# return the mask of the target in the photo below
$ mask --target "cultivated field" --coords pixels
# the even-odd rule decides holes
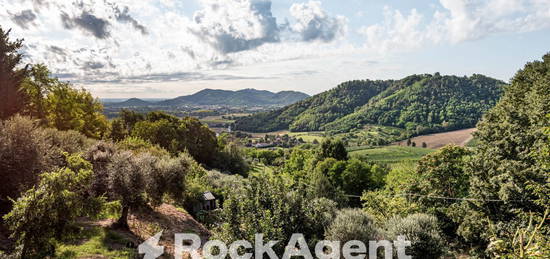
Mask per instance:
[[[385,147],[373,148],[369,148],[358,150],[351,151],[349,154],[353,157],[362,156],[366,156],[366,159],[372,162],[377,162],[387,164],[391,164],[405,162],[415,162],[425,155],[435,151],[435,150],[427,148],[412,147],[402,146],[383,146]]]
[[[474,128],[466,129],[447,132],[424,135],[415,137],[410,140],[413,142],[415,142],[417,147],[421,147],[422,143],[426,143],[428,148],[437,149],[442,147],[448,144],[455,144],[461,146],[465,146],[473,138],[472,133],[476,131],[475,127]],[[396,142],[392,144],[395,145],[406,146],[407,140]]]

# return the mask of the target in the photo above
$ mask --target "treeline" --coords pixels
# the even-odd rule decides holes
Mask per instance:
[[[481,75],[474,75],[470,77],[442,76],[437,73],[433,75],[413,75],[400,80],[375,81],[367,80],[346,82],[333,89],[276,111],[261,113],[238,119],[236,123],[236,129],[255,132],[266,132],[284,129],[288,129],[292,131],[312,131],[325,130],[335,133],[341,133],[370,124],[400,127],[407,130],[412,134],[419,134],[444,131],[472,127],[481,119],[482,114],[495,105],[503,90],[504,83],[500,81]]]

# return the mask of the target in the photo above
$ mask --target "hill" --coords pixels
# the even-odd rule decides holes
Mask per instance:
[[[106,106],[115,107],[137,107],[150,106],[154,104],[154,103],[146,101],[141,99],[135,98],[131,98],[127,100],[122,102],[111,103],[107,103],[103,104]]]
[[[412,134],[422,134],[474,127],[481,117],[483,113],[495,105],[503,90],[504,82],[481,75],[473,75],[469,77],[443,76],[437,74],[412,75],[400,80],[360,80],[345,82],[335,88],[283,108],[242,118],[236,121],[236,129],[255,132],[264,132],[288,129],[292,131],[315,131],[324,130],[334,133],[342,133],[369,124],[399,127],[407,130]]]
[[[122,102],[113,102],[103,103],[108,107],[123,107],[170,106],[207,106],[211,105],[230,106],[282,106],[289,105],[309,97],[307,94],[295,91],[283,91],[276,93],[264,90],[246,89],[236,91],[209,89],[205,89],[191,95],[183,96],[157,102],[149,102],[136,98],[132,98]]]
[[[275,93],[269,91],[252,89],[245,89],[236,91],[205,89],[192,95],[182,96],[176,98],[163,101],[155,104],[161,106],[175,106],[198,105],[216,105],[239,106],[261,106],[276,105],[281,106],[288,105],[309,97],[308,95],[300,92],[290,91],[286,91]]]

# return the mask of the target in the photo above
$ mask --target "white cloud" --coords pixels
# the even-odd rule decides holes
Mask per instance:
[[[440,0],[441,5],[445,10],[436,14],[432,25],[436,32],[444,36],[440,38],[448,40],[454,43],[469,40],[474,40],[486,37],[493,34],[509,32],[526,32],[550,27],[550,1],[544,0],[485,0],[481,1],[461,0]]]
[[[372,49],[384,52],[389,50],[400,49],[402,50],[409,49],[421,46],[424,36],[421,30],[420,25],[422,21],[422,15],[419,14],[416,9],[412,9],[409,15],[403,15],[400,11],[385,7],[384,10],[384,16],[385,18],[383,23],[360,28],[358,32],[366,38],[365,47],[368,49]]]
[[[194,25],[191,29],[194,33],[207,43],[223,54],[242,51],[252,49],[268,42],[275,42],[279,41],[279,29],[275,17],[271,16],[271,0],[201,0],[204,8],[196,12],[193,17]]]
[[[382,52],[393,50],[404,50],[421,47],[429,44],[448,43],[458,43],[472,40],[476,40],[502,33],[520,33],[550,28],[550,1],[546,0],[440,0],[440,9],[436,10],[430,20],[423,22],[423,17],[413,8],[408,15],[403,15],[400,11],[388,7],[384,8],[384,22],[360,28],[358,32],[365,37],[365,46],[370,49],[375,49]]]
[[[292,25],[291,29],[300,34],[302,40],[307,41],[322,40],[320,41],[330,42],[346,33],[347,27],[347,19],[343,16],[330,16],[322,9],[320,1],[310,1],[306,3],[293,4],[290,9],[290,12],[296,21],[296,24]]]

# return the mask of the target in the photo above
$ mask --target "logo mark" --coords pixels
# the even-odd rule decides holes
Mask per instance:
[[[160,239],[163,232],[164,231],[161,231],[156,234],[145,241],[138,246],[138,250],[139,254],[145,254],[143,258],[144,259],[155,259],[164,254],[164,246],[159,246],[158,243]]]

